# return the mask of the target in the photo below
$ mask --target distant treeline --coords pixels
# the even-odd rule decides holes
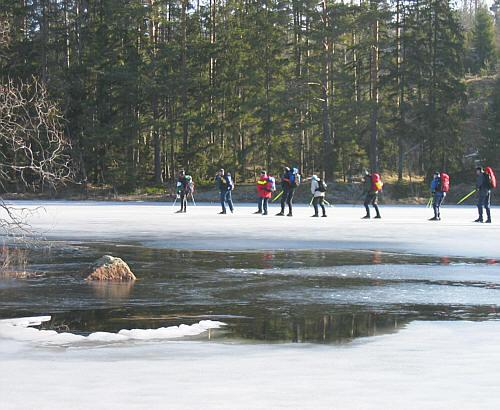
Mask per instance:
[[[282,0],[78,0],[3,0],[0,9],[1,23],[9,26],[8,40],[1,45],[1,81],[29,79],[33,74],[45,84],[62,109],[78,179],[97,184],[109,184],[123,191],[172,179],[181,167],[199,179],[210,179],[221,165],[232,171],[238,181],[253,177],[256,169],[265,168],[276,174],[283,164],[298,166],[303,173],[322,172],[328,178],[349,179],[367,169],[397,173],[400,180],[407,171],[426,175],[439,168],[458,173],[464,168],[464,137],[461,127],[466,105],[464,73],[490,69],[495,61],[493,18],[485,8],[474,12],[471,27],[465,27],[463,13],[446,0],[360,0],[342,1]]]

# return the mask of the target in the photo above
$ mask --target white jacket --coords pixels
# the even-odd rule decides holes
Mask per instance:
[[[326,192],[321,192],[317,190],[319,187],[319,181],[320,179],[315,175],[313,175],[311,181],[311,193],[312,193],[314,197],[325,197]],[[326,187],[326,183],[324,183],[325,185]]]

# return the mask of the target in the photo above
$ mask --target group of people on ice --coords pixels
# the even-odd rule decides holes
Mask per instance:
[[[480,222],[491,223],[491,213],[490,209],[491,197],[491,190],[496,188],[496,177],[491,167],[476,167],[476,188],[459,202],[460,203],[476,192],[478,198],[477,205],[479,216],[474,222]],[[281,199],[280,203],[281,207],[280,212],[275,215],[293,217],[293,200],[296,190],[303,181],[298,169],[294,167],[285,167],[280,181],[281,191],[273,200]],[[383,188],[383,183],[379,174],[365,172],[364,181],[364,206],[367,214],[361,219],[371,219],[370,205],[375,209],[375,219],[380,219],[381,215],[378,205],[378,197]],[[441,220],[440,208],[450,189],[450,177],[444,172],[435,172],[430,186],[430,190],[432,194],[431,200],[434,216],[429,220],[434,221]],[[257,183],[258,209],[254,214],[268,215],[269,202],[277,188],[276,179],[262,169]],[[216,174],[215,183],[220,195],[221,214],[226,214],[228,207],[230,212],[234,213],[234,207],[232,199],[232,192],[234,188],[234,182],[230,173],[221,168]],[[312,198],[311,203],[314,209],[313,217],[319,217],[319,208],[322,212],[321,217],[327,217],[325,204],[329,203],[325,200],[327,185],[324,180],[316,175],[312,175],[309,179]],[[176,212],[181,213],[186,212],[188,195],[193,197],[194,189],[193,178],[181,170],[178,177],[176,192],[182,208]],[[487,211],[485,220],[483,216],[483,210]],[[289,212],[284,214],[286,206]]]

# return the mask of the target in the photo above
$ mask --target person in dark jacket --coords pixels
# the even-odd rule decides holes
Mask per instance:
[[[440,214],[440,207],[446,196],[446,192],[442,192],[441,174],[438,172],[434,172],[433,179],[431,183],[431,190],[433,198],[432,205],[434,212],[434,216],[428,220],[432,221],[441,221]]]
[[[374,188],[372,181],[372,174],[366,173],[364,178],[365,190],[366,194],[365,195],[364,206],[366,211],[366,215],[361,219],[370,219],[370,213],[369,204],[372,204],[376,212],[375,219],[380,219],[381,217],[378,206],[378,190]]]
[[[300,175],[296,168],[285,167],[281,180],[282,191],[283,191],[281,199],[281,210],[276,216],[285,216],[285,204],[288,205],[289,212],[288,212],[287,216],[292,217],[293,215],[293,199],[295,192],[297,188],[300,183]]]
[[[224,169],[220,169],[216,176],[215,182],[220,194],[220,201],[222,209],[221,214],[226,214],[226,207],[226,202],[232,214],[234,210],[234,208],[231,194],[234,187],[234,184],[230,173],[226,173]]]
[[[476,188],[478,195],[478,200],[477,205],[479,216],[474,222],[483,223],[483,206],[486,211],[487,216],[486,223],[491,223],[491,213],[490,209],[491,195],[491,189],[489,177],[484,171],[483,167],[477,167],[476,170],[477,179],[476,180]]]
[[[187,202],[188,196],[191,191],[191,178],[188,179],[186,175],[184,170],[180,170],[176,186],[176,193],[179,199],[180,197],[181,208],[176,213],[186,213],[187,207]]]

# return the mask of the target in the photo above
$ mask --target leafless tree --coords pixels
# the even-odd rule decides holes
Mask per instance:
[[[28,82],[16,82],[11,79],[0,85],[0,189],[5,192],[13,189],[36,189],[40,187],[53,186],[71,179],[71,172],[69,150],[69,144],[64,134],[64,125],[61,112],[49,97],[46,87],[34,77]],[[0,197],[0,234],[16,234],[25,227],[24,223],[26,212],[11,209]]]
[[[22,184],[27,187],[32,186],[52,185],[68,179],[71,173],[71,169],[69,165],[70,158],[68,152],[69,145],[64,134],[63,119],[61,113],[55,104],[49,98],[46,87],[33,77],[29,82],[15,82],[10,80],[0,86],[0,187],[6,190],[9,186]]]
[[[26,81],[10,78],[4,74],[0,79],[0,192],[42,189],[46,187],[54,187],[71,179],[71,171],[69,151],[70,147],[64,133],[64,121],[58,106],[50,97],[45,85],[34,77]],[[35,210],[11,205],[0,195],[0,235],[5,239],[10,238],[11,243],[21,240],[26,244],[25,235],[30,232],[29,217]],[[14,268],[24,270],[26,263],[25,254],[26,245],[9,251],[7,247],[3,246],[0,255],[0,272]],[[11,38],[11,17],[0,13],[0,61],[6,61]]]

